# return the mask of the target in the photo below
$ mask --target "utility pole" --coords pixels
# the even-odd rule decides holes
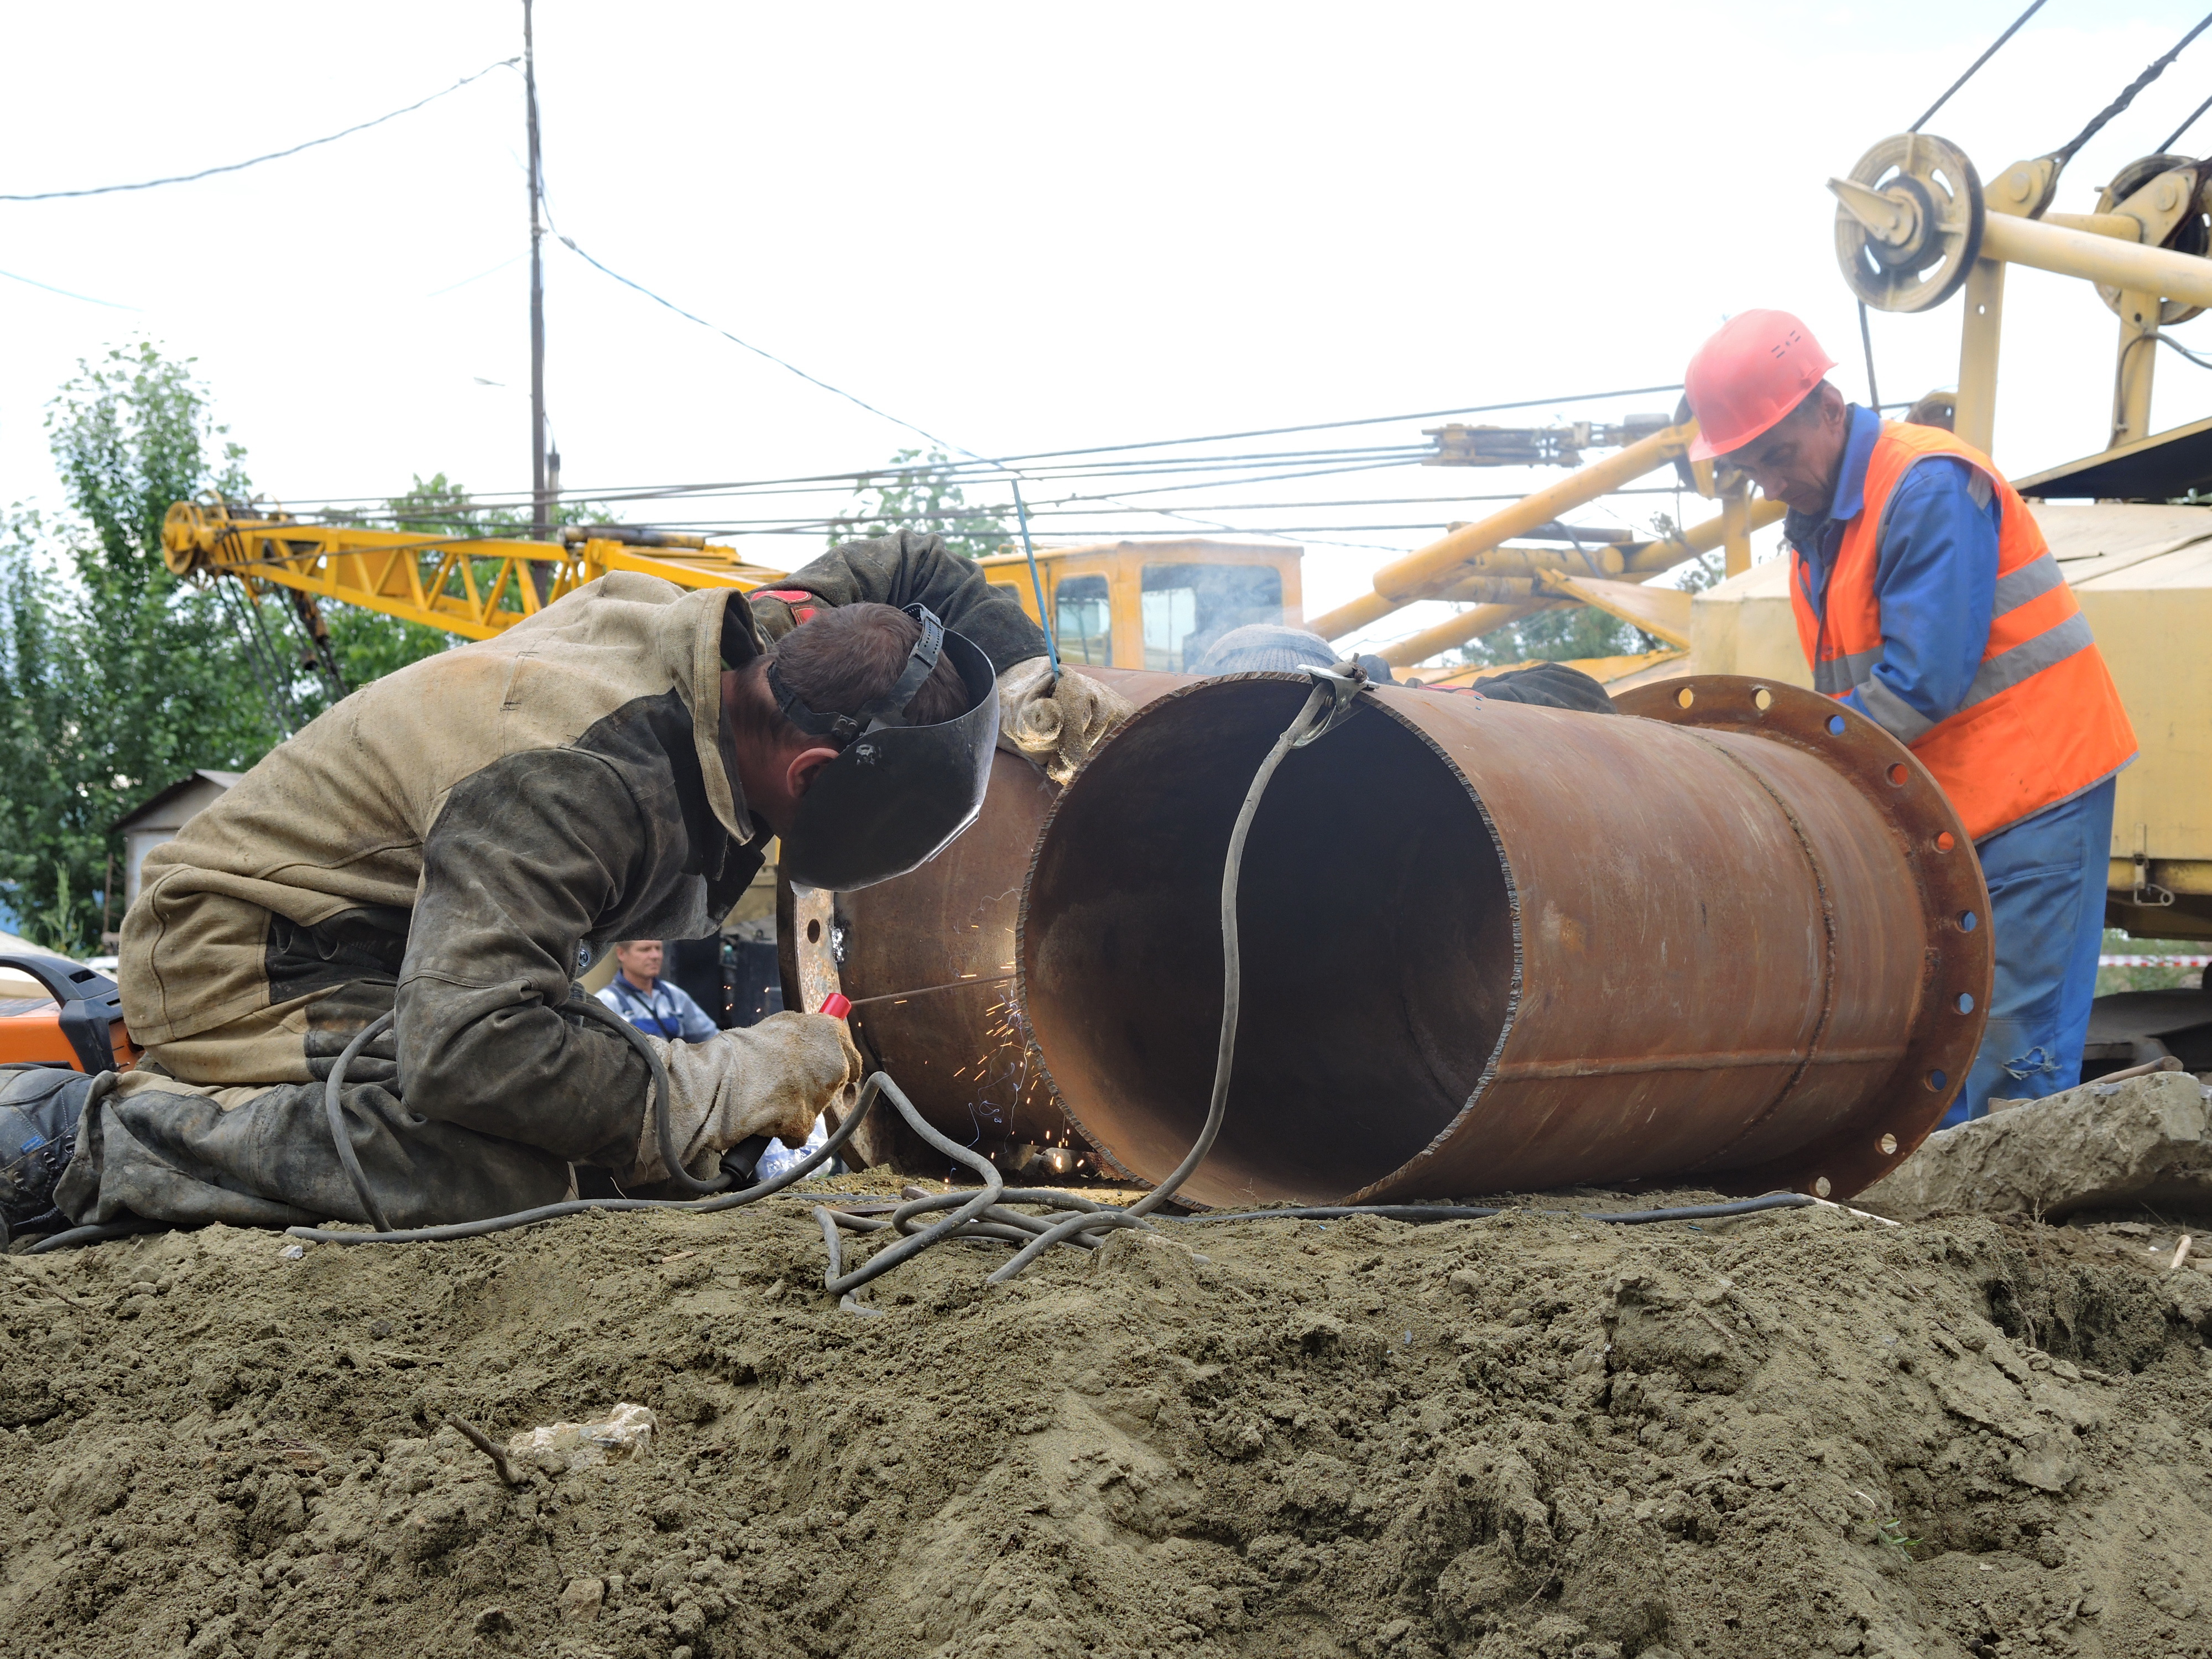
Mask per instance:
[[[544,328],[542,268],[542,174],[538,108],[535,88],[532,29],[532,0],[523,0],[531,249],[531,387],[532,459],[532,538],[547,540],[550,527],[550,493],[549,489],[548,436],[544,380]]]

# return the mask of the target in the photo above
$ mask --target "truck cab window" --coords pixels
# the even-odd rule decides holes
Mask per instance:
[[[1177,564],[1148,565],[1143,568],[1141,600],[1146,668],[1157,671],[1188,672],[1214,640],[1234,628],[1257,623],[1279,623],[1282,614],[1281,578],[1278,569],[1259,565]]]
[[[1058,652],[1064,663],[1104,666],[1111,664],[1111,629],[1108,578],[1102,574],[1063,576],[1054,590],[1054,623]]]

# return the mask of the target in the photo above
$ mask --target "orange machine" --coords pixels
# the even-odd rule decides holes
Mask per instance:
[[[0,955],[0,969],[31,980],[45,989],[47,997],[0,1001],[0,1064],[45,1063],[89,1073],[127,1067],[138,1057],[121,1018],[119,994],[114,982],[95,970],[53,956]]]

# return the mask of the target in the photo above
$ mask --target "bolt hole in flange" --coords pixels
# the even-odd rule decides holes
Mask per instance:
[[[1948,1079],[1947,1073],[1939,1068],[1929,1072],[1925,1080],[1927,1087],[1932,1091],[1940,1091],[1947,1085]]]
[[[822,936],[822,927],[818,919],[808,921],[805,930],[807,939],[810,944],[818,944]]]
[[[1879,1152],[1885,1157],[1893,1157],[1896,1154],[1899,1144],[1896,1136],[1890,1133],[1884,1133],[1879,1139],[1877,1144]]]
[[[1979,912],[1986,902],[1978,861],[1942,791],[1919,787],[1921,771],[1887,733],[1807,691],[1746,679],[1697,676],[1694,711],[1678,710],[1679,682],[1664,688],[1659,708],[1647,691],[1630,690],[1614,700],[1621,712],[1697,727],[1716,738],[1724,731],[1778,740],[1839,769],[1909,846],[1934,974],[1913,1013],[1901,1010],[1886,1040],[1903,1045],[1888,1103],[1907,1114],[1851,1128],[1839,1122],[1833,1135],[1806,1145],[1799,1156],[1758,1166],[1771,1184],[1806,1188],[1808,1168],[1821,1170],[1846,1194],[1878,1177],[1920,1142],[1958,1088],[1979,1045],[1990,982],[1989,928],[1980,926]],[[1897,1153],[1875,1154],[1885,1131],[1895,1136]],[[1838,957],[1834,966],[1847,980],[1856,971],[1850,957]],[[1817,855],[1826,869],[1835,855],[1826,848]]]
[[[1815,1178],[1812,1184],[1814,1193],[1817,1196],[1824,1199],[1828,1197],[1832,1190],[1832,1184],[1829,1178],[1824,1176]]]
[[[1755,707],[1763,713],[1771,708],[1774,700],[1771,691],[1765,687],[1760,687],[1753,692],[1753,700]]]
[[[1695,701],[1695,692],[1692,688],[1683,687],[1677,692],[1675,700],[1679,707],[1687,709],[1692,707]]]

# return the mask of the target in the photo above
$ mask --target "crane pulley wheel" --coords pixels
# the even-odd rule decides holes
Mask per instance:
[[[2161,175],[2172,172],[2186,172],[2189,179],[2185,186],[2194,195],[2199,191],[2199,162],[2194,158],[2176,155],[2157,155],[2137,159],[2119,170],[2102,191],[2096,210],[2100,215],[2118,212],[2121,204]],[[2209,224],[2204,204],[2200,195],[2166,234],[2161,245],[2169,249],[2201,258],[2212,251],[2212,224]],[[2197,317],[2205,308],[2168,298],[2162,302],[2160,326],[2172,326]],[[2117,286],[2099,283],[2096,289],[2108,307],[2118,314],[2123,294]]]
[[[165,515],[162,531],[163,562],[171,573],[181,576],[189,574],[204,562],[208,540],[209,520],[198,502],[178,501],[172,504]]]
[[[1883,311],[1914,313],[1940,306],[1961,287],[1979,252],[1986,216],[1980,180],[1969,158],[1950,142],[1925,134],[1905,133],[1883,139],[1864,154],[1848,175],[1848,184],[1887,200],[1886,224],[1870,228],[1864,210],[1854,211],[1850,197],[1840,189],[1836,228],[1838,257],[1847,283],[1860,301]]]

